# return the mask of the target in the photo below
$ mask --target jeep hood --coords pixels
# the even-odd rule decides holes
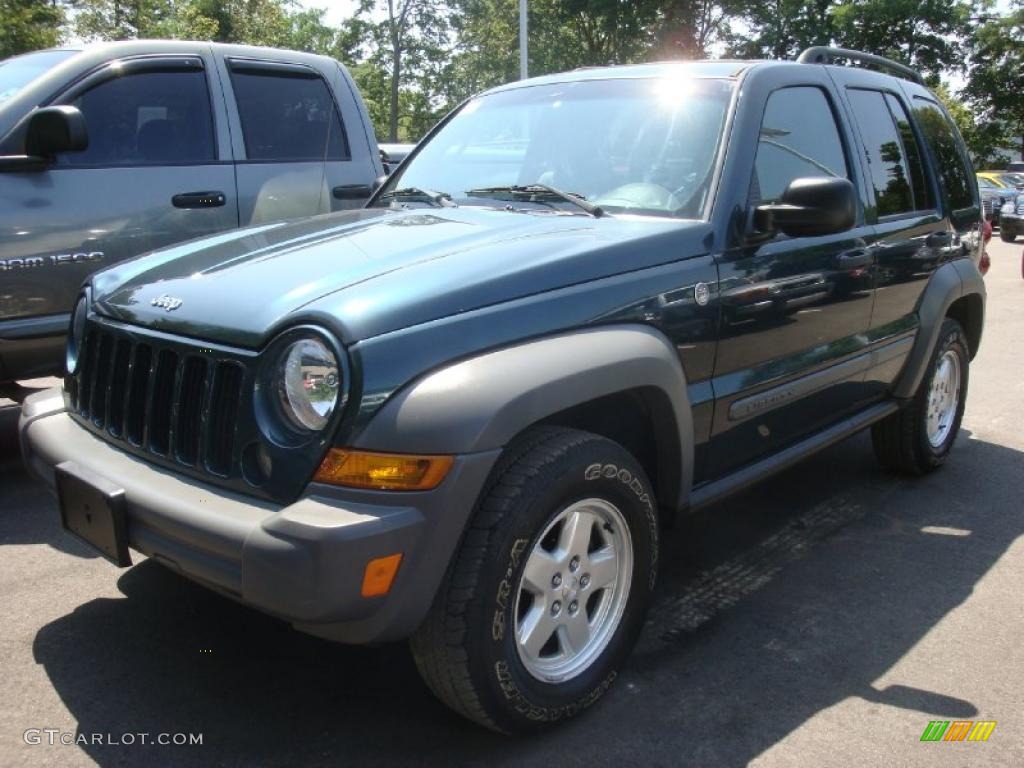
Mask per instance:
[[[648,217],[601,217],[463,207],[459,208],[366,209],[235,231],[168,248],[118,265],[95,275],[92,281],[94,303],[100,313],[133,324],[157,327],[166,332],[256,349],[285,324],[327,318],[347,342],[512,299],[707,253],[711,230],[707,223]]]

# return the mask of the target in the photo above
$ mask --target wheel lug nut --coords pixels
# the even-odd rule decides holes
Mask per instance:
[[[552,586],[556,588],[560,586],[562,582],[562,578],[560,574],[556,573],[552,579]]]
[[[574,600],[570,602],[568,608],[570,613],[575,614],[578,609],[578,601]]]
[[[590,582],[590,578],[589,574],[583,574],[580,579],[580,588],[586,588]]]
[[[574,572],[579,569],[580,560],[579,556],[574,556],[571,560],[569,566],[570,570]]]
[[[551,606],[551,614],[556,615],[561,611],[561,605],[560,601],[554,601]]]

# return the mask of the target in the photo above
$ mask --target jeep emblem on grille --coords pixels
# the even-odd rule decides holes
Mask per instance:
[[[183,302],[182,299],[170,296],[165,294],[151,300],[151,304],[152,306],[161,308],[169,312],[175,310],[181,306]]]

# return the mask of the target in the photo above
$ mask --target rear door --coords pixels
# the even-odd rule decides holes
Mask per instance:
[[[917,304],[931,276],[941,264],[961,254],[967,228],[958,227],[957,221],[977,223],[980,213],[973,176],[969,173],[949,133],[950,155],[928,136],[932,122],[940,131],[946,128],[944,116],[931,99],[908,98],[899,81],[873,73],[852,69],[837,71],[834,76],[842,84],[852,121],[863,144],[863,162],[872,204],[868,217],[876,226],[871,241],[876,288],[875,300],[867,336],[874,360],[865,382],[874,394],[881,397],[901,371],[917,331]],[[947,154],[934,166],[927,162],[929,143],[935,152]],[[944,187],[951,195],[956,212],[942,204]],[[924,89],[908,83],[908,87],[927,95]]]
[[[194,55],[172,55],[116,60],[91,73],[50,102],[76,106],[86,118],[90,141],[87,150],[60,155],[48,170],[4,174],[0,183],[0,209],[15,226],[0,227],[0,251],[14,267],[3,272],[4,318],[37,318],[39,329],[62,333],[80,284],[91,271],[177,242],[238,226],[234,175],[225,128],[226,112],[212,100],[210,62],[199,51]]]
[[[230,87],[228,102],[235,125],[234,138],[242,225],[257,224],[361,207],[368,197],[375,174],[373,165],[352,147],[362,148],[359,123],[348,126],[338,105],[348,103],[338,98],[334,87],[319,69],[305,64],[227,56],[222,62]],[[349,128],[355,132],[350,143]]]

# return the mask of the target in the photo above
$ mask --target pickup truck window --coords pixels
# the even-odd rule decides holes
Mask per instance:
[[[319,76],[303,77],[265,72],[232,70],[231,78],[241,121],[248,160],[276,162],[349,160],[350,154],[343,126],[327,84]]]
[[[543,197],[544,203],[533,202],[510,188],[542,184],[579,196],[613,214],[617,212],[700,218],[711,183],[733,84],[723,79],[680,78],[587,80],[504,90],[472,99],[390,180],[380,199],[403,205],[401,190],[433,190],[460,204],[524,206],[539,205],[577,213],[579,206],[551,194]]]
[[[54,51],[42,51],[8,59],[0,63],[0,104],[14,96],[35,79],[54,66],[77,54],[79,51],[67,50],[56,50]]]
[[[823,91],[816,87],[786,87],[773,93],[768,99],[763,118],[750,196],[752,202],[777,201],[793,179],[811,177],[848,177],[847,165],[833,112]]]
[[[85,116],[89,131],[89,145],[86,150],[59,156],[58,164],[65,167],[100,166],[188,165],[209,163],[216,160],[213,123],[206,77],[203,71],[157,71],[130,74],[100,83],[71,101]]]

